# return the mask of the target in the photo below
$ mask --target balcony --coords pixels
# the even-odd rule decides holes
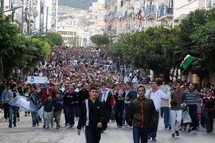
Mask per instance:
[[[118,19],[118,17],[116,12],[110,12],[104,16],[104,21],[106,22],[112,20],[112,19],[117,17]]]
[[[155,19],[156,17],[156,9],[155,5],[151,5],[147,7],[146,6],[145,13],[145,19]]]
[[[173,8],[165,7],[160,7],[158,11],[158,21],[159,21],[166,20],[164,21],[168,20],[172,20],[173,18]]]

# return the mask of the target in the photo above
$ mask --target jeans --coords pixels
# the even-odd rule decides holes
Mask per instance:
[[[140,139],[141,141],[141,143],[147,143],[148,141],[148,137],[149,129],[145,128],[135,127],[134,125],[133,130],[133,139],[134,143],[140,143]]]
[[[9,106],[9,126],[12,127],[12,122],[14,125],[15,127],[16,125],[16,121],[17,117],[18,107],[14,106]]]
[[[32,119],[32,123],[34,127],[36,124],[39,124],[39,119],[38,112],[31,112]]]
[[[86,127],[85,131],[86,143],[99,143],[99,142],[101,138],[101,131],[100,133],[99,129],[95,128],[94,129],[90,127]]]
[[[168,107],[163,107],[164,119],[164,123],[165,127],[171,126],[170,125],[170,108]]]

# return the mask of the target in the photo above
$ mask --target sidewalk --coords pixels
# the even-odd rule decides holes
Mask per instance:
[[[3,109],[0,113],[0,123],[4,121],[4,112]]]

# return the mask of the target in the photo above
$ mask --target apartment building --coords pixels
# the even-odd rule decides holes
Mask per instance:
[[[148,28],[148,27],[161,25],[162,24],[168,26],[172,26],[180,23],[183,18],[192,11],[199,9],[209,9],[215,7],[215,0],[105,0],[105,4],[106,14],[104,18],[106,25],[106,32],[111,36],[116,37],[120,35],[125,33],[129,33]]]
[[[42,0],[4,0],[4,13],[6,16],[9,15],[13,15],[13,22],[21,27],[22,31],[23,34],[27,35],[31,35],[37,33],[45,33],[52,30],[56,28],[56,24],[57,10],[58,0],[48,0],[50,1]]]

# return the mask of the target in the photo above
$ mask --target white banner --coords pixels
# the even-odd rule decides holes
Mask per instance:
[[[49,83],[49,81],[47,77],[35,76],[28,76],[27,78],[27,82],[32,84],[35,83],[43,83],[41,84],[45,83]]]
[[[19,107],[25,111],[33,112],[36,111],[36,107],[33,103],[32,100],[27,100],[29,99],[23,96],[17,96],[11,101],[11,105],[14,106]]]
[[[25,111],[32,112],[36,112],[37,110],[35,104],[31,101],[33,100],[28,100],[28,98],[23,96],[17,96],[12,100],[10,105],[14,106],[19,107]],[[44,108],[43,106],[38,110],[38,114],[41,119],[43,116]]]

